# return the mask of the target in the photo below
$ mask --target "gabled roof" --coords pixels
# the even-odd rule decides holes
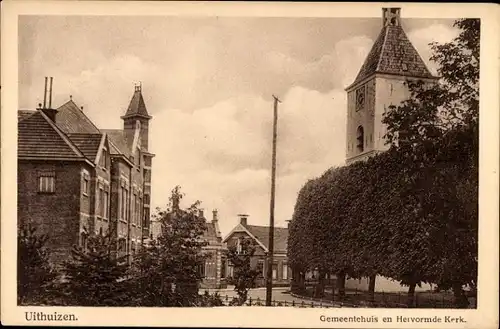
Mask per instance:
[[[71,140],[85,156],[93,162],[94,162],[97,155],[102,138],[102,134],[75,133],[71,133],[67,135]]]
[[[212,222],[205,222],[205,229],[203,233],[203,239],[207,240],[210,243],[218,243],[222,242],[220,236],[217,231],[216,225]]]
[[[232,235],[236,232],[244,232],[248,233],[251,238],[255,239],[258,244],[267,252],[269,249],[269,236],[270,228],[267,226],[243,225],[240,223],[227,235],[223,242],[227,242]],[[288,228],[276,227],[274,229],[274,253],[286,253],[287,249]]]
[[[372,47],[366,59],[354,81],[347,89],[361,81],[376,73],[390,74],[409,77],[435,79],[428,69],[424,62],[408,38],[400,24],[396,25],[390,25],[384,26]]]
[[[58,127],[44,114],[40,111],[37,111],[31,115],[26,117],[18,122],[18,158],[58,159],[62,158],[72,160],[85,159],[84,155]]]
[[[137,115],[145,117],[150,118],[150,117],[147,111],[140,87],[136,87],[134,93],[130,102],[127,110],[125,114],[122,118],[137,116]]]
[[[79,133],[100,134],[100,131],[78,106],[71,100],[61,106],[57,109],[56,122],[57,126],[65,133]]]
[[[129,145],[127,141],[126,135],[124,131],[119,129],[103,129],[100,131],[107,134],[109,139],[111,143],[111,147],[110,154],[122,154],[126,156],[126,157],[130,157],[131,151],[128,145]]]
[[[288,228],[276,227],[274,229],[274,253],[281,252],[286,252],[287,250]],[[253,235],[264,245],[269,249],[269,236],[270,228],[267,226],[262,226],[246,225],[247,230]]]

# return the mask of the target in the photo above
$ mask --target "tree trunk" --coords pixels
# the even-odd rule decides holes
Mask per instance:
[[[344,271],[340,271],[337,276],[337,280],[336,284],[337,286],[339,299],[342,300],[345,296],[345,286],[346,274]]]
[[[321,270],[319,272],[318,280],[318,284],[317,284],[315,293],[315,297],[320,298],[322,298],[324,295],[324,286],[325,272]]]
[[[468,308],[469,304],[469,303],[468,299],[463,290],[461,284],[458,283],[453,285],[454,301],[455,307],[460,308]]]
[[[369,278],[369,282],[368,293],[369,301],[372,302],[374,301],[375,283],[376,283],[376,275],[371,275]]]
[[[414,303],[415,293],[416,283],[412,282],[409,286],[407,298],[407,304],[408,308],[412,308],[415,306]]]
[[[299,292],[301,293],[305,293],[306,289],[305,282],[305,272],[301,272],[300,274],[299,287]]]

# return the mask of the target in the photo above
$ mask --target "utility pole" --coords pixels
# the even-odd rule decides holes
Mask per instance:
[[[270,220],[268,249],[267,266],[266,294],[266,306],[271,306],[272,298],[272,282],[273,264],[274,242],[274,218],[275,196],[276,165],[276,155],[277,133],[278,105],[281,101],[277,97],[273,95],[274,103],[273,133],[272,152],[272,162],[271,185],[270,212]]]

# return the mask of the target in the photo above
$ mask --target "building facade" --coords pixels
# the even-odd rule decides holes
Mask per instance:
[[[89,235],[110,233],[116,238],[118,255],[130,255],[129,261],[140,247],[145,237],[149,236],[150,213],[149,213],[152,154],[148,150],[148,129],[150,117],[147,113],[140,87],[136,87],[126,114],[122,117],[125,127],[121,130],[98,129],[79,106],[71,99],[57,109],[42,104],[35,110],[18,110],[18,225],[30,224],[37,228],[37,232],[48,236],[47,246],[50,251],[51,261],[57,264],[69,257],[73,245],[86,249]]]
[[[241,243],[242,239],[251,239],[255,242],[256,250],[254,256],[251,260],[251,267],[257,269],[261,274],[257,280],[257,285],[262,287],[266,285],[267,263],[267,257],[269,250],[268,243],[270,228],[266,226],[262,226],[248,225],[248,215],[239,215],[239,223],[226,237],[222,242],[226,243],[228,248],[232,246],[237,248]],[[287,286],[290,284],[292,275],[291,270],[288,264],[287,253],[288,228],[274,227],[274,246],[272,270],[272,275],[273,285],[278,286]],[[225,265],[227,277],[233,277],[234,269],[228,261]]]
[[[385,135],[388,130],[382,121],[384,115],[391,105],[397,106],[409,98],[410,94],[406,81],[422,81],[426,83],[435,83],[437,78],[432,75],[424,62],[408,38],[402,26],[400,8],[382,8],[382,27],[380,33],[370,51],[353,83],[346,88],[348,104],[347,105],[346,164],[365,159],[380,152],[386,151],[389,147],[386,143]],[[408,289],[396,282],[384,277],[376,277],[376,291],[400,291]],[[346,288],[368,289],[368,277],[358,280],[351,279],[346,281]],[[429,290],[430,286],[424,285],[416,290]]]
[[[207,245],[203,247],[203,253],[206,257],[203,265],[201,268],[203,279],[201,283],[201,288],[225,288],[227,285],[225,274],[225,269],[227,261],[226,256],[227,250],[225,244],[223,243],[218,221],[218,214],[217,210],[212,210],[212,216],[213,216],[211,221],[207,221],[202,211],[200,215],[205,221],[206,228],[203,235],[203,239],[207,242]]]

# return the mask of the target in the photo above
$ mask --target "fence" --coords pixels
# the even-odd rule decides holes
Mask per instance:
[[[372,298],[366,291],[356,290],[346,290],[344,298],[339,298],[338,292],[332,293],[332,289],[326,288],[321,300],[327,300],[339,306],[336,307],[358,307],[381,308],[408,308],[408,296],[406,292],[375,292]],[[449,292],[435,292],[429,291],[427,292],[416,292],[413,299],[413,308],[457,308],[454,302],[453,294]],[[309,298],[313,300],[317,300],[314,296],[314,287],[307,287],[305,292],[293,295],[299,298]],[[476,295],[468,296],[469,308],[476,308]]]
[[[282,300],[272,300],[271,306],[276,307],[288,307],[311,308],[336,308],[341,306],[330,303],[326,301],[312,301],[314,300],[306,301],[304,300],[300,301],[290,300],[292,301]],[[265,300],[261,300],[260,298],[253,298],[249,297],[245,303],[240,306],[266,306]],[[220,297],[224,306],[237,306],[232,302],[238,298],[231,296],[225,295]]]

